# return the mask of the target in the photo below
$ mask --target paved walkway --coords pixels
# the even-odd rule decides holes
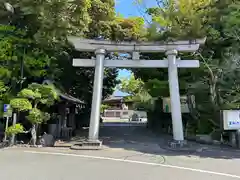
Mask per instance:
[[[178,153],[162,149],[161,145],[165,137],[157,136],[148,131],[142,126],[117,126],[101,127],[101,137],[104,141],[104,149],[96,151],[75,151],[64,148],[40,148],[36,149],[30,148],[13,148],[0,150],[0,169],[1,179],[14,180],[67,180],[71,179],[112,180],[131,180],[135,179],[142,180],[157,180],[161,179],[168,180],[182,179],[186,180],[190,180],[194,179],[199,180],[205,179],[216,180],[223,180],[240,179],[240,173],[239,169],[240,163],[240,151],[229,150],[225,150],[212,146],[207,146],[197,145],[204,150],[189,154],[185,152]]]

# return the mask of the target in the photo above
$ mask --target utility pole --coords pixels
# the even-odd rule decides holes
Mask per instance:
[[[20,66],[20,91],[22,88],[23,82],[25,78],[24,77],[24,64],[25,50],[25,46],[24,44],[23,51],[23,56],[21,57]],[[4,5],[7,11],[11,13],[13,15],[15,15],[15,10],[14,8],[10,3],[6,2],[5,1]]]
[[[22,84],[24,79],[23,74],[23,66],[24,68],[23,61],[23,57],[21,58],[20,67],[20,79],[21,77],[20,84],[20,91],[22,88]],[[15,10],[13,6],[9,3],[5,2],[4,5],[7,11],[11,13],[13,15],[15,15]],[[13,117],[12,115],[13,121],[12,126],[15,126],[17,122],[17,113],[15,112],[13,112]],[[14,145],[15,141],[15,135],[13,134],[11,138],[10,144],[13,145]],[[25,54],[25,46],[24,48],[24,56]]]
[[[25,81],[24,74],[24,65],[25,51],[25,45],[23,51],[23,56],[21,57],[20,68],[20,92],[22,90],[24,79]]]

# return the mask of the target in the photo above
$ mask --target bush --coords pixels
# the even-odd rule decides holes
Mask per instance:
[[[18,133],[23,133],[24,131],[24,127],[20,124],[19,123],[14,126],[11,126],[7,128],[6,133],[8,136],[13,135],[20,134]]]
[[[23,98],[16,98],[14,99],[13,99],[10,101],[11,107],[19,111],[27,111],[32,109],[32,106],[31,102],[27,99]]]

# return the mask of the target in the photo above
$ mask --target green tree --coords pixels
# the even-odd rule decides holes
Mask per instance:
[[[85,101],[87,105],[85,110],[89,110],[91,102],[94,72],[93,68],[73,68],[71,61],[73,57],[80,58],[91,58],[92,53],[84,53],[76,52],[72,46],[67,41],[67,35],[74,35],[93,39],[101,36],[106,39],[119,41],[124,40],[139,40],[143,38],[144,34],[144,21],[140,18],[121,18],[115,15],[114,0],[84,0],[78,1],[52,0],[48,1],[44,0],[40,2],[27,0],[20,1],[14,0],[8,2],[14,6],[14,14],[8,12],[1,5],[0,10],[0,21],[3,27],[10,24],[15,30],[5,30],[2,34],[3,38],[14,35],[14,42],[11,41],[9,49],[3,48],[9,57],[13,59],[14,68],[7,63],[1,64],[0,68],[4,67],[6,71],[11,79],[11,83],[7,81],[3,83],[11,90],[13,95],[17,94],[21,83],[23,88],[27,88],[29,84],[34,82],[39,83],[46,79],[50,79],[56,82],[60,89],[67,93],[72,95]],[[117,69],[105,69],[104,79],[103,98],[113,93],[114,88],[118,82],[116,78],[118,73]],[[24,79],[20,78],[20,67],[22,59],[24,68]],[[106,56],[111,59],[117,57],[110,54]],[[20,36],[15,34],[21,32]],[[15,40],[18,36],[19,39]]]
[[[115,15],[114,2],[113,0],[104,1],[102,0],[95,0],[91,2],[91,7],[88,12],[91,18],[91,22],[89,25],[89,31],[83,35],[88,38],[93,39],[101,37],[107,40],[112,40],[119,41],[124,40],[139,39],[143,38],[144,34],[142,30],[144,26],[143,20],[140,18],[131,18],[130,19],[121,18]],[[68,60],[59,62],[63,68],[63,73],[60,77],[58,81],[60,81],[67,92],[83,100],[87,103],[86,111],[89,111],[92,97],[92,93],[93,81],[94,73],[93,68],[73,68],[71,62]],[[103,98],[105,98],[113,93],[115,85],[119,83],[117,79],[118,71],[119,70],[110,68],[105,68],[103,84]],[[81,53],[73,51],[69,54],[76,58],[91,58],[95,54],[87,53]],[[107,54],[107,58],[113,59],[118,57],[118,55],[111,54]],[[136,31],[133,33],[131,32]]]
[[[118,88],[119,90],[128,94],[129,95],[125,97],[127,101],[128,100],[134,101],[132,102],[135,104],[133,104],[136,109],[143,109],[147,110],[147,111],[152,109],[154,104],[154,101],[152,97],[147,90],[145,84],[141,79],[137,78],[135,78],[134,74],[131,74],[130,78],[127,78],[121,79],[121,83],[120,83]]]
[[[110,106],[109,105],[101,104],[101,108],[100,112],[103,113],[104,113],[104,111],[108,109]]]
[[[239,3],[231,0],[217,1],[209,1],[205,0],[199,1],[194,0],[186,1],[182,0],[178,1],[169,0],[167,1],[161,1],[161,5],[147,10],[148,14],[151,15],[153,22],[148,31],[148,38],[151,40],[164,40],[193,39],[207,37],[206,43],[197,54],[179,54],[184,58],[198,58],[201,62],[201,68],[193,70],[187,70],[181,69],[179,73],[180,79],[180,90],[182,94],[196,94],[197,109],[191,112],[193,119],[198,120],[197,128],[203,132],[210,132],[215,129],[219,129],[219,110],[223,108],[235,108],[239,107],[239,99],[238,86],[232,82],[238,82],[239,77],[238,70],[238,54],[239,50],[238,45],[238,29],[239,23],[238,19],[239,13],[238,9]],[[158,95],[166,94],[168,90],[164,88],[167,81],[167,71],[163,70],[143,70],[134,71],[136,77],[141,78],[146,84],[149,79],[156,79],[154,85],[159,80],[159,88],[165,90]],[[143,54],[143,58],[156,59],[162,59],[163,55]],[[153,91],[153,87],[149,85],[149,91]],[[231,69],[230,71],[226,69]]]
[[[20,79],[19,71],[20,67],[20,61],[18,57],[19,50],[18,45],[19,43],[23,43],[24,41],[21,37],[23,33],[21,31],[17,31],[15,27],[6,25],[1,25],[0,28],[0,35],[1,39],[0,44],[1,49],[0,64],[0,70],[1,92],[2,96],[1,94],[0,100],[4,100],[6,104],[10,95],[16,93],[16,89],[19,84],[21,80]]]
[[[67,82],[60,81],[60,85],[70,94],[77,94],[77,98],[82,96],[78,94],[78,91],[72,92],[74,88],[75,84],[69,85],[72,87],[65,86],[69,80],[75,83],[75,79],[83,79],[83,77],[69,76],[69,72],[76,72],[69,61],[72,56],[72,49],[66,41],[66,36],[72,34],[80,36],[84,36],[88,30],[91,19],[89,13],[89,9],[91,6],[90,1],[84,0],[80,2],[76,1],[58,1],[54,0],[50,1],[40,1],[36,7],[36,2],[25,0],[20,2],[15,0],[10,1],[14,8],[14,14],[9,14],[6,10],[1,7],[0,14],[0,19],[2,23],[11,24],[15,31],[25,31],[21,38],[27,41],[24,42],[11,42],[4,36],[7,34],[14,34],[10,30],[6,30],[5,26],[1,26],[3,30],[1,34],[7,41],[2,41],[4,47],[7,42],[10,45],[3,48],[1,50],[6,52],[5,54],[11,57],[14,53],[15,63],[14,72],[12,72],[12,67],[8,65],[10,64],[5,62],[7,58],[2,57],[3,61],[0,68],[5,68],[4,71],[1,69],[1,75],[12,77],[16,82],[15,84],[19,83],[21,58],[23,59],[24,65],[24,71],[25,81],[22,87],[27,87],[27,85],[33,82],[41,83],[45,79],[50,79],[58,81],[62,79]],[[9,89],[16,91],[18,90],[15,86]],[[70,67],[65,69],[66,63]],[[61,78],[65,75],[69,79]],[[83,89],[87,86],[78,86]],[[10,83],[4,82],[6,86]],[[91,79],[91,76],[85,80]],[[87,82],[84,84],[92,84]],[[110,78],[111,74],[107,77]]]
[[[143,20],[140,18],[131,18],[130,21],[117,18],[115,14],[114,4],[114,0],[103,1],[99,0],[67,1],[62,0],[58,1],[54,0],[37,2],[26,0],[20,2],[15,0],[8,1],[15,9],[14,14],[9,14],[3,7],[0,11],[0,19],[3,23],[12,25],[18,30],[20,29],[25,31],[25,35],[21,36],[25,39],[29,39],[28,43],[18,43],[19,51],[17,57],[24,60],[25,87],[32,82],[42,82],[43,79],[50,78],[56,81],[60,81],[60,85],[67,92],[85,100],[91,102],[88,94],[84,91],[89,90],[91,95],[92,80],[93,74],[92,69],[87,70],[84,68],[73,68],[71,62],[71,58],[80,56],[85,58],[93,56],[92,54],[75,52],[66,41],[66,36],[70,34],[73,35],[91,38],[102,36],[106,39],[117,40],[121,40],[125,37],[139,39],[144,35],[140,33],[143,28]],[[117,69],[107,69],[105,73],[104,87],[104,94],[111,94],[116,83]]]
[[[16,134],[24,133],[24,127],[20,124],[19,123],[14,125],[13,125],[7,128],[6,132],[5,133],[9,136],[11,136],[11,140],[10,145],[14,145],[14,137],[13,139],[14,136],[12,135],[18,135]]]
[[[36,145],[37,135],[37,126],[49,120],[50,119],[50,115],[46,112],[41,111],[39,108],[41,104],[44,105],[49,106],[53,105],[58,98],[58,96],[57,92],[53,87],[49,85],[44,85],[35,83],[28,85],[28,88],[21,90],[18,94],[18,98],[12,99],[10,103],[12,107],[18,111],[29,111],[29,113],[27,117],[26,118],[31,122],[32,126],[31,130],[32,140],[34,146]]]
[[[224,16],[222,18],[222,23],[224,28],[223,30],[229,40],[230,38],[232,42],[235,43],[239,44],[239,40],[240,29],[239,31],[240,26],[240,22],[239,18],[240,14],[239,11],[240,3],[236,1],[228,6],[228,7],[225,11]]]
[[[136,79],[134,76],[134,74],[130,74],[132,75],[128,78],[125,78],[121,79],[121,83],[119,85],[119,90],[123,92],[127,93],[132,96],[133,96],[141,92],[142,90],[143,92],[144,86],[144,82],[140,79]]]
[[[153,37],[155,41],[157,37],[157,39],[161,40],[188,39],[202,38],[205,34],[206,30],[204,27],[205,23],[210,20],[207,17],[209,11],[209,6],[212,2],[208,0],[188,0],[190,1],[181,0],[177,1],[173,0],[162,0],[160,6],[147,9],[147,13],[152,17],[153,24],[149,30],[149,38]]]

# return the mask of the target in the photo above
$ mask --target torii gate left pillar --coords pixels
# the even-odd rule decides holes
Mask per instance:
[[[100,114],[101,103],[102,95],[103,80],[104,72],[104,65],[105,55],[106,51],[103,49],[99,49],[95,51],[96,57],[96,61],[94,78],[93,91],[92,101],[91,108],[90,124],[89,133],[89,141],[94,142],[98,141],[99,132]]]

